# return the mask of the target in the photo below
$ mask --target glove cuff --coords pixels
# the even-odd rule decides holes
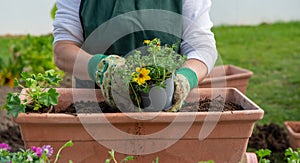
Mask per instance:
[[[101,60],[107,57],[106,55],[102,54],[96,54],[89,60],[88,65],[88,74],[91,80],[95,81],[95,79],[97,68],[98,65]]]
[[[197,86],[198,84],[198,78],[195,72],[189,68],[181,68],[177,70],[176,73],[177,74],[183,74],[181,75],[185,76],[189,83],[190,89],[190,90]]]

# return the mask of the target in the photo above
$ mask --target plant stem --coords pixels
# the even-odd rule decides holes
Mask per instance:
[[[133,91],[137,104],[140,112],[141,112],[140,104],[138,98],[138,97],[131,83],[130,82],[130,86]]]

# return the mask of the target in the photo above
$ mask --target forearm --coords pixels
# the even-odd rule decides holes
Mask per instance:
[[[206,76],[208,72],[208,68],[207,67],[202,61],[195,59],[188,59],[183,67],[185,67],[189,68],[195,72],[197,76],[198,80],[198,82],[202,81]]]
[[[93,56],[82,50],[78,44],[74,42],[70,41],[60,41],[55,43],[54,48],[54,60],[57,67],[64,71],[74,75],[75,76],[80,79],[85,80],[89,80],[88,71],[87,72],[88,63],[89,59]]]

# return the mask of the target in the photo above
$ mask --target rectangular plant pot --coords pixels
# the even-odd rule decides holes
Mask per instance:
[[[221,95],[228,102],[232,102],[240,105],[246,110],[223,112],[178,112],[174,113],[168,112],[121,113],[100,113],[71,115],[65,114],[53,114],[22,113],[14,120],[19,124],[24,142],[26,147],[34,146],[41,146],[47,144],[52,145],[56,151],[62,145],[69,140],[73,140],[74,146],[63,151],[60,162],[67,162],[72,159],[75,162],[87,162],[92,163],[105,162],[105,159],[109,157],[108,151],[112,149],[116,150],[116,157],[118,161],[128,155],[134,155],[136,163],[147,162],[151,163],[158,156],[159,162],[186,163],[195,163],[201,161],[213,160],[217,163],[228,163],[239,162],[243,157],[246,151],[248,140],[251,135],[255,122],[263,117],[263,110],[235,88],[221,88],[217,89],[205,88],[195,88],[190,93],[186,102],[198,102],[200,97],[205,97],[214,98]],[[59,99],[58,109],[63,109],[74,101],[103,100],[98,90],[74,89],[57,89],[61,95]]]
[[[232,87],[236,88],[241,92],[245,94],[249,80],[253,74],[254,73],[250,71],[236,66],[230,65],[224,65],[222,66],[218,66],[214,67],[208,77],[203,80],[199,85],[200,88],[213,88],[228,87]]]
[[[284,125],[287,131],[288,135],[288,137],[290,145],[293,149],[300,148],[300,121],[288,121],[284,122]]]

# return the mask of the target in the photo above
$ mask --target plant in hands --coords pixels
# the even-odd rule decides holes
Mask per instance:
[[[17,152],[12,152],[10,151],[11,149],[8,144],[4,143],[0,143],[0,162],[3,163],[22,163],[26,162],[27,163],[50,163],[50,158],[54,152],[52,147],[49,145],[45,145],[41,147],[32,146],[30,149],[21,149]],[[64,148],[73,146],[73,141],[69,141],[63,145],[58,151],[56,155],[56,160],[55,158],[54,163],[56,163],[60,157],[60,153]],[[72,162],[71,160],[70,163]]]
[[[139,92],[143,92],[147,93],[151,86],[160,86],[164,88],[166,87],[166,80],[172,77],[176,70],[184,64],[186,60],[186,57],[179,54],[175,52],[178,47],[175,43],[171,47],[168,45],[161,46],[161,43],[159,39],[156,38],[152,40],[146,40],[143,42],[147,45],[147,50],[146,54],[142,54],[142,52],[137,50],[134,54],[126,58],[125,66],[126,68],[121,72],[124,78],[124,82],[129,83],[130,88],[130,92],[132,92],[132,98],[134,103],[140,108]]]
[[[55,70],[49,70],[44,73],[32,74],[26,73],[22,73],[20,79],[24,84],[15,79],[15,85],[20,87],[24,89],[27,88],[25,96],[29,97],[23,101],[19,98],[20,93],[8,93],[6,100],[6,104],[2,107],[8,111],[8,115],[12,115],[17,118],[19,112],[33,111],[37,111],[41,108],[46,107],[52,107],[58,104],[58,100],[59,94],[53,87],[58,86],[61,79],[58,74]]]

